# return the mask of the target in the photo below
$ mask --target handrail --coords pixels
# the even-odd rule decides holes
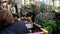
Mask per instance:
[[[41,27],[42,26],[36,23],[33,23],[34,25],[40,28],[40,30],[44,31],[46,33],[44,34],[48,34],[48,31]]]
[[[48,31],[43,28],[40,28],[41,30],[45,32],[45,34],[48,34]]]
[[[40,28],[42,26],[36,23],[33,24]]]

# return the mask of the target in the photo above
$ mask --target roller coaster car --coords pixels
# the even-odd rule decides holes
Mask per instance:
[[[33,28],[32,29],[32,33],[25,33],[28,34],[48,34],[48,31],[46,30],[36,23],[31,23],[27,24],[29,23],[26,24],[29,25],[29,26],[26,27],[30,28],[30,26],[32,25]],[[20,21],[20,18],[18,18],[18,21]],[[31,25],[30,25],[28,24],[31,24]]]
[[[33,25],[33,30],[32,28],[33,32],[34,33],[26,33],[29,34],[49,34],[47,33],[49,32],[44,29],[39,25],[35,23]]]

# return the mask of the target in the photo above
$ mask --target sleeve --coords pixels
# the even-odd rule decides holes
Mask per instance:
[[[18,23],[16,29],[17,27],[17,32],[21,34],[22,33],[26,34],[24,33],[30,33],[26,26],[25,25],[23,21],[22,21]]]
[[[23,21],[19,23],[23,26],[22,27],[24,32],[29,33],[30,33],[26,26],[25,27],[25,23]]]
[[[29,32],[23,21],[19,22],[17,22],[14,24],[6,28],[2,31],[1,30],[0,34],[22,34],[29,33]]]

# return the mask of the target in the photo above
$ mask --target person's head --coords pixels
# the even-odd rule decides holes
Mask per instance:
[[[3,25],[7,25],[13,23],[14,23],[14,19],[12,13],[6,9],[7,10],[3,10],[1,7],[0,9],[0,26]]]

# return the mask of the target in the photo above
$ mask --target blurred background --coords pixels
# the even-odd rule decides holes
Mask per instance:
[[[30,22],[33,23],[33,27],[32,27],[33,29],[31,29],[32,31],[34,29],[36,30],[36,27],[38,31],[41,25],[41,28],[43,28],[48,31],[48,34],[60,34],[60,0],[0,0],[0,7],[1,7],[5,9],[7,8],[9,11],[11,11],[15,19],[18,18],[19,22],[21,19],[26,19],[25,22],[30,24]],[[26,22],[27,20],[28,22]],[[29,21],[29,20],[31,20]],[[36,24],[37,24],[37,25]],[[35,26],[36,25],[36,26]],[[39,26],[38,25],[39,25]],[[29,26],[28,27],[29,27]]]

